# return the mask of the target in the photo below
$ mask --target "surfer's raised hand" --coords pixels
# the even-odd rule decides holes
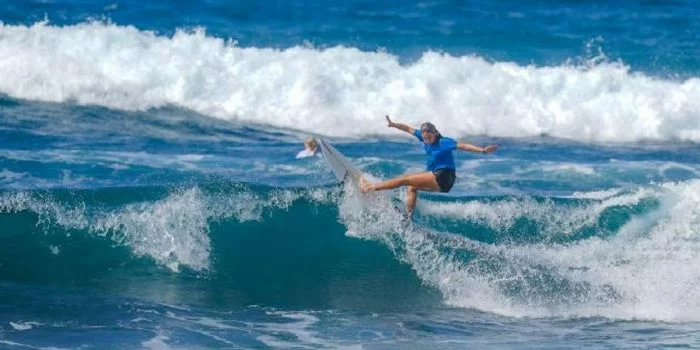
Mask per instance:
[[[390,115],[386,115],[385,117],[387,122],[387,126],[390,128],[395,128],[399,130],[403,131],[409,134],[414,134],[415,130],[415,129],[405,124],[393,122],[389,116]]]
[[[389,115],[387,115],[385,116],[388,124],[387,126],[390,128],[393,127],[395,127],[395,123],[390,119]]]
[[[497,145],[490,145],[483,148],[483,153],[487,154],[492,152],[496,151],[499,146]]]

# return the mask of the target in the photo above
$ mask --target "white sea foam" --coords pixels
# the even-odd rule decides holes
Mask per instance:
[[[287,49],[243,48],[230,41],[206,35],[205,30],[179,31],[168,37],[126,26],[95,22],[61,27],[42,22],[29,26],[0,24],[0,88],[0,92],[16,98],[98,105],[127,110],[140,110],[167,105],[174,105],[219,118],[313,131],[334,136],[387,135],[391,132],[383,125],[382,116],[389,112],[399,120],[415,125],[425,120],[431,120],[454,136],[481,134],[508,137],[548,135],[584,141],[688,140],[700,143],[700,99],[700,79],[692,78],[682,81],[657,78],[633,72],[624,64],[604,62],[581,66],[568,65],[541,67],[504,62],[491,62],[476,56],[455,56],[427,51],[416,62],[401,64],[398,57],[384,52],[364,52],[354,48],[340,46],[321,49],[310,47],[292,47]]]
[[[11,326],[14,330],[23,331],[32,329],[34,326],[38,326],[42,325],[41,323],[37,322],[27,321],[29,322],[9,322]]]
[[[623,206],[634,206],[645,200],[652,200],[659,205],[633,216],[610,237],[594,235],[588,238],[566,243],[541,242],[533,243],[483,243],[450,232],[434,232],[420,226],[397,228],[388,212],[377,206],[383,214],[373,216],[362,212],[371,209],[371,202],[365,202],[364,206],[353,205],[359,199],[346,199],[339,209],[350,234],[386,242],[388,247],[396,252],[398,258],[410,264],[423,281],[441,291],[447,304],[517,317],[608,317],[618,319],[641,319],[671,321],[698,321],[700,313],[700,235],[700,180],[654,185],[634,190],[619,190],[576,195],[591,200],[571,207],[525,199],[514,199],[490,202],[442,203],[426,202],[420,213],[477,221],[487,225],[497,232],[510,228],[518,217],[542,222],[548,234],[569,234],[599,220],[603,211]],[[477,258],[466,260],[451,252],[468,251]]]
[[[631,194],[614,196],[586,209],[595,217],[603,208],[631,204],[644,197],[656,197],[663,203],[658,210],[632,219],[611,238],[603,239],[596,237],[569,244],[498,245],[477,248],[506,260],[507,272],[501,276],[473,271],[489,281],[488,288],[505,284],[500,278],[511,278],[525,290],[532,288],[526,276],[534,271],[551,274],[573,285],[585,286],[585,292],[579,295],[570,290],[561,291],[566,301],[553,305],[539,305],[531,300],[525,303],[500,291],[495,297],[475,291],[486,300],[476,299],[473,288],[462,284],[459,293],[449,294],[448,302],[454,305],[479,308],[483,305],[497,305],[500,311],[513,316],[566,316],[577,317],[600,316],[625,319],[649,319],[671,321],[697,321],[700,313],[700,282],[697,278],[700,259],[700,241],[696,238],[700,231],[700,181],[663,185],[656,191],[641,191]],[[569,220],[576,221],[575,215]]]
[[[538,201],[530,197],[510,197],[504,200],[492,201],[477,200],[473,201],[435,202],[424,200],[418,203],[421,214],[431,217],[445,217],[461,220],[467,220],[487,226],[497,232],[503,232],[513,227],[519,219],[527,219],[542,225],[542,231],[537,233],[547,236],[565,236],[573,233],[588,225],[596,224],[599,217],[605,210],[614,207],[637,205],[642,199],[650,197],[654,198],[659,195],[655,190],[648,188],[641,188],[628,193],[620,194],[620,190],[611,190],[604,192],[595,192],[588,194],[576,194],[577,198],[598,198],[601,200],[579,205],[564,205],[549,199]]]
[[[550,163],[544,165],[541,169],[541,171],[549,173],[571,173],[585,175],[596,175],[596,171],[592,166],[579,164],[569,163],[562,163],[556,164]]]
[[[544,267],[571,282],[588,284],[598,294],[598,299],[576,305],[562,305],[555,313],[559,315],[580,317],[603,316],[626,319],[650,319],[672,321],[697,321],[700,313],[700,281],[697,277],[700,271],[697,267],[700,262],[700,241],[697,237],[700,232],[700,182],[693,181],[688,183],[663,185],[662,206],[659,210],[632,220],[613,237],[606,240],[595,238],[568,245],[545,246],[541,245],[502,248],[500,253],[515,264]],[[609,291],[614,291],[614,296],[607,295]]]
[[[0,183],[8,182],[12,182],[23,178],[29,174],[25,173],[20,173],[11,171],[7,169],[3,169],[1,170],[0,171]]]
[[[168,345],[167,341],[170,340],[169,337],[162,335],[157,335],[141,343],[142,346],[146,349],[156,350],[160,350],[173,349]]]

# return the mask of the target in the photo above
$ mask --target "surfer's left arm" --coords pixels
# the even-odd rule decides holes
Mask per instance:
[[[498,145],[491,145],[484,147],[480,147],[466,143],[460,141],[457,145],[457,149],[465,151],[473,152],[478,153],[483,153],[487,154],[495,151],[498,147]]]

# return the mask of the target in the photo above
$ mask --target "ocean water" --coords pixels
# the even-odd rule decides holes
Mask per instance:
[[[0,2],[0,349],[143,349],[250,348],[437,349],[700,348],[700,73],[700,5],[694,1],[386,1],[285,2],[10,0]],[[384,114],[413,126],[430,120],[446,135],[480,146],[499,144],[494,154],[457,153],[458,180],[450,194],[421,193],[414,223],[407,226],[391,207],[406,201],[401,190],[365,197],[337,182],[322,157],[294,159],[307,135],[325,136],[361,170],[383,179],[424,169],[423,147],[414,139],[386,126]]]

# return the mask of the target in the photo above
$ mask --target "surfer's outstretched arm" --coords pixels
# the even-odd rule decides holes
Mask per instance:
[[[396,123],[392,121],[388,115],[386,115],[386,119],[388,124],[387,126],[391,128],[393,128],[392,127],[405,132],[409,134],[414,135],[416,129],[405,124],[401,123]]]
[[[480,147],[473,145],[461,142],[457,144],[457,149],[464,150],[462,151],[467,151],[479,153],[485,153],[485,154],[493,152],[498,148],[498,145],[491,145],[484,147]]]

